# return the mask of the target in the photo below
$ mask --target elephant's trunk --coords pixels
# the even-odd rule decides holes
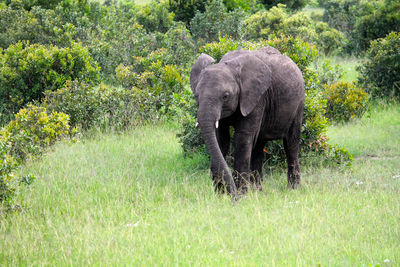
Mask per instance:
[[[209,153],[211,158],[210,167],[211,171],[214,181],[222,179],[227,191],[234,199],[238,199],[237,189],[230,171],[220,149],[219,145],[217,141],[216,132],[216,128],[218,124],[218,118],[215,118],[215,116],[201,116],[202,112],[199,112],[198,122],[201,128],[202,135],[207,147]]]

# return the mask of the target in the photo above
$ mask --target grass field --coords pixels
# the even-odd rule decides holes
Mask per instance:
[[[121,135],[114,134],[100,135],[73,145],[59,144],[41,160],[25,167],[22,171],[35,174],[38,178],[30,187],[20,193],[17,200],[24,204],[23,212],[4,215],[0,219],[0,266],[33,265],[63,266],[68,265],[86,266],[90,265],[111,266],[137,265],[152,266],[191,265],[214,266],[224,265],[247,266],[360,266],[398,266],[400,262],[399,244],[400,236],[400,105],[375,106],[362,120],[341,126],[332,126],[329,130],[330,141],[345,146],[357,156],[352,168],[327,168],[317,165],[310,165],[302,168],[303,187],[297,191],[286,190],[286,176],[284,171],[275,171],[264,181],[262,193],[252,192],[234,205],[227,196],[214,195],[208,171],[200,168],[205,159],[201,157],[191,159],[183,158],[176,136],[177,126],[163,125],[142,127]]]

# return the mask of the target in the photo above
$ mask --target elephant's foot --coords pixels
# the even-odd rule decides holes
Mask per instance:
[[[289,174],[288,177],[288,183],[287,187],[293,189],[298,189],[300,186],[300,173],[296,173],[298,174]]]

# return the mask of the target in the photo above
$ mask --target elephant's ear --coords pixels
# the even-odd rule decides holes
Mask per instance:
[[[200,77],[201,71],[214,62],[216,61],[209,55],[202,53],[204,54],[201,54],[193,66],[190,75],[190,80],[191,88],[193,92],[193,94],[195,94],[195,90],[196,88]]]
[[[240,70],[239,74],[240,86],[240,95],[239,98],[241,114],[245,117],[252,112],[261,99],[265,94],[271,86],[271,70],[265,63],[255,56],[251,55],[243,56],[237,59],[240,63]]]

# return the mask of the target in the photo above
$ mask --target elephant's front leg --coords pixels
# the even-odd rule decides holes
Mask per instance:
[[[235,142],[234,167],[233,175],[235,182],[236,186],[241,193],[247,193],[248,186],[251,182],[251,157],[253,145],[254,135],[252,132],[243,132],[239,131],[235,133],[235,137],[234,144]]]
[[[218,144],[220,148],[222,154],[225,160],[230,148],[230,138],[229,125],[228,123],[221,120],[220,126],[219,127],[216,131]],[[220,175],[214,174],[213,173],[212,177],[215,190],[220,193],[224,193],[225,192],[225,188],[223,180]]]

